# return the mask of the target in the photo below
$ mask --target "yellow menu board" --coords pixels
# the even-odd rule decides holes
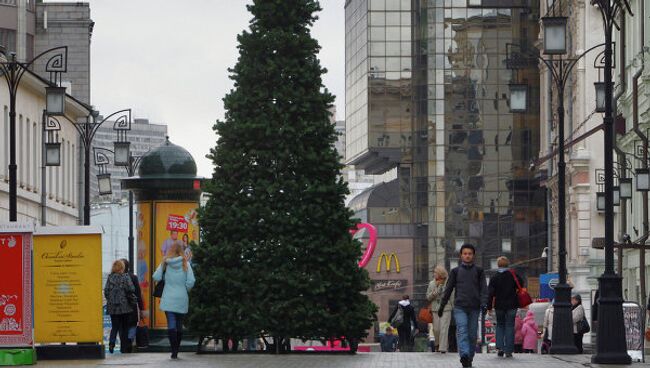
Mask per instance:
[[[34,278],[35,343],[94,342],[101,342],[103,338],[102,297],[102,252],[101,229],[97,227],[49,227],[37,228],[34,234],[33,258]]]

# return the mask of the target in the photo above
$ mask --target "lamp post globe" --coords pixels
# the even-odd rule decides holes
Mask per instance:
[[[567,17],[548,16],[542,18],[542,22],[544,30],[544,53],[552,55],[562,55],[566,54],[566,39]]]
[[[46,90],[46,113],[49,115],[64,115],[65,111],[65,103],[66,87],[50,86],[45,88]]]

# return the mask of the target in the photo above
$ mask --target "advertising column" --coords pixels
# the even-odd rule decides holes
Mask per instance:
[[[31,364],[35,361],[32,347],[33,343],[32,304],[31,253],[33,225],[12,223],[10,224],[0,224],[0,253],[2,281],[0,283],[0,365]],[[17,348],[19,349],[6,350],[6,348]]]
[[[164,256],[174,243],[177,241],[181,243],[186,257],[191,263],[192,253],[192,244],[198,243],[198,224],[197,211],[198,203],[194,202],[155,202],[155,239],[154,254],[153,258],[154,262],[154,270],[162,261]],[[160,299],[156,299],[154,321],[153,328],[167,328],[165,313],[159,309]]]
[[[136,227],[137,233],[137,274],[143,298],[143,310],[142,314],[144,326],[151,327],[151,294],[152,290],[151,279],[152,272],[151,263],[151,249],[152,233],[151,229],[152,217],[152,202],[142,202],[138,204]]]

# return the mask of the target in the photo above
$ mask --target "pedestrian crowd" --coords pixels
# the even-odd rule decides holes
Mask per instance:
[[[159,309],[165,312],[168,328],[167,332],[172,354],[171,359],[177,359],[183,335],[183,318],[187,314],[189,305],[189,290],[194,286],[195,278],[184,247],[180,240],[175,240],[168,248],[161,263],[157,268],[152,277],[156,284],[153,295],[160,298]],[[118,334],[120,341],[120,353],[129,353],[133,351],[133,344],[143,317],[142,311],[144,310],[141,292],[137,276],[133,274],[128,261],[123,258],[114,262],[104,288],[104,294],[106,301],[106,309],[111,319],[111,330],[109,338],[109,352],[113,354]]]
[[[435,267],[425,295],[430,306],[417,313],[408,295],[404,295],[392,311],[380,340],[382,352],[414,352],[414,338],[418,333],[418,320],[427,322],[429,344],[432,352],[444,353],[457,351],[463,368],[471,367],[477,349],[479,318],[487,314],[496,319],[495,342],[498,357],[513,358],[513,353],[537,353],[540,344],[540,353],[548,353],[552,339],[554,310],[552,302],[545,312],[540,331],[533,311],[527,308],[532,301],[526,291],[524,278],[511,267],[507,257],[497,258],[497,269],[488,284],[484,269],[474,264],[476,250],[472,244],[464,244],[460,250],[460,264],[449,272],[442,266]],[[195,277],[182,241],[176,240],[168,246],[162,261],[151,277],[156,283],[152,294],[161,300],[159,306],[166,316],[168,337],[173,359],[177,359],[183,336],[183,321],[189,306],[189,290],[194,286]],[[133,344],[143,320],[143,301],[138,280],[127,259],[119,259],[114,262],[105,285],[106,310],[112,320],[109,341],[109,352],[113,353],[119,335],[121,353],[133,352]],[[579,353],[583,353],[582,336],[590,330],[580,294],[574,294],[571,299],[574,343]],[[238,341],[224,339],[224,351],[237,350]],[[255,345],[255,338],[249,338],[249,345]],[[525,311],[524,319],[519,314],[520,310]]]
[[[428,334],[430,350],[442,354],[457,350],[463,368],[471,367],[477,348],[479,317],[487,315],[496,320],[494,342],[498,357],[513,358],[513,353],[548,353],[551,345],[554,309],[552,301],[544,314],[543,322],[540,327],[536,321],[534,312],[527,307],[533,302],[527,292],[525,279],[511,267],[509,259],[502,256],[497,259],[497,268],[488,285],[485,271],[474,263],[476,250],[472,244],[464,244],[460,249],[460,264],[449,272],[442,266],[437,266],[433,271],[433,279],[429,282],[426,295],[429,306],[417,315],[421,322],[428,322]],[[385,352],[409,352],[414,350],[414,338],[418,331],[416,312],[407,295],[404,295],[390,314],[389,323],[380,339],[381,350]],[[580,294],[574,294],[571,299],[572,309],[574,343],[579,354],[583,353],[582,341],[584,334],[590,331]]]

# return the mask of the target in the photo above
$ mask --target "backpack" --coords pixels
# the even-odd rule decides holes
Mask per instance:
[[[396,327],[400,327],[404,322],[404,314],[402,306],[398,305],[395,315],[392,320],[392,326]]]

